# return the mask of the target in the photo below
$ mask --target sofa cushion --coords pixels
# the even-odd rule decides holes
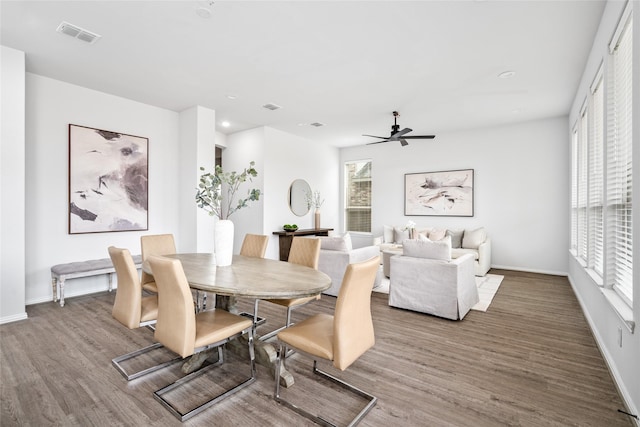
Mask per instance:
[[[394,227],[392,226],[384,225],[383,228],[383,243],[393,243],[395,242],[394,237]]]
[[[450,239],[445,238],[443,240],[435,242],[428,240],[415,239],[411,240],[408,239],[403,242],[403,255],[418,258],[424,258],[442,260],[448,261],[451,260],[451,244]]]
[[[405,239],[409,239],[409,232],[408,230],[404,230],[403,227],[394,227],[394,242],[397,244],[402,244],[402,243]]]
[[[352,251],[352,243],[351,238],[349,233],[346,233],[342,236],[333,236],[329,237],[323,236],[319,237],[321,241],[321,249],[333,250],[340,251]]]
[[[435,228],[430,231],[428,235],[429,240],[434,241],[439,241],[446,237],[446,229],[439,229]]]
[[[469,249],[477,249],[486,239],[486,232],[483,226],[475,230],[465,230],[462,241],[462,248]]]
[[[473,255],[475,260],[479,260],[479,253],[477,249],[452,248],[451,253],[451,255],[452,259],[456,259],[466,254],[471,254]]]
[[[464,232],[464,230],[454,230],[448,229],[447,231],[447,235],[451,237],[452,249],[455,248],[461,248],[462,246],[462,240]]]

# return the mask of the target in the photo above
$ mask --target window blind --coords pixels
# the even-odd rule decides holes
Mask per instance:
[[[589,178],[588,189],[588,267],[593,269],[602,278],[604,271],[604,199],[604,193],[603,189],[604,181],[604,143],[603,132],[604,100],[602,80],[602,74],[600,71],[592,88],[592,93],[590,105],[590,112],[588,144],[588,174]]]
[[[371,232],[371,161],[362,160],[364,161],[345,162],[345,230],[356,232]]]
[[[578,137],[578,190],[577,231],[577,254],[579,259],[583,260],[586,264],[588,261],[588,238],[587,217],[588,163],[588,122],[586,108],[581,115],[580,119]]]
[[[577,249],[577,230],[578,190],[578,178],[577,174],[578,156],[578,135],[577,126],[572,130],[571,141],[571,160],[572,164],[571,175],[571,212],[570,249],[575,252]]]
[[[609,63],[609,90],[607,114],[607,251],[607,285],[613,288],[630,306],[633,300],[632,275],[633,260],[632,235],[632,29],[632,14],[630,10],[630,1],[611,44],[612,53]]]

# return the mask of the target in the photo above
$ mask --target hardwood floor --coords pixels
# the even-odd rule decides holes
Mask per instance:
[[[616,410],[625,409],[566,278],[510,271],[491,270],[506,277],[487,312],[471,311],[461,323],[389,307],[386,294],[372,294],[372,307],[377,344],[343,373],[322,362],[321,367],[378,397],[378,403],[362,422],[362,426],[632,426],[627,416]],[[53,302],[26,307],[30,319],[0,326],[1,364],[1,426],[50,426],[128,425],[179,426],[179,422],[154,400],[151,393],[180,376],[178,364],[129,383],[110,365],[112,358],[152,343],[152,332],[146,328],[129,331],[114,320],[110,314],[115,294],[105,293],[69,299],[63,309]],[[273,401],[273,381],[266,368],[259,366],[257,382],[183,425],[303,426],[315,425]],[[363,403],[312,377],[310,360],[296,353],[286,361],[297,383],[285,391],[286,397],[344,423]],[[294,321],[316,312],[332,312],[336,298],[326,296],[294,312]],[[284,323],[284,308],[262,303],[260,310],[269,319],[267,329]],[[228,368],[246,372],[246,362],[230,354]],[[203,380],[214,386],[217,367]],[[252,311],[252,301],[242,300],[238,308]]]

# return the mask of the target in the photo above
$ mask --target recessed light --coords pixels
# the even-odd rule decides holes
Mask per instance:
[[[209,19],[212,15],[211,9],[209,7],[213,6],[214,2],[215,1],[207,1],[206,4],[208,6],[198,6],[196,9],[196,14],[200,17],[204,19]]]
[[[226,97],[231,100],[233,100],[237,99],[237,95],[229,94],[227,94]]]
[[[282,108],[282,107],[276,104],[272,103],[268,103],[262,106],[262,107],[266,109],[273,110],[271,111],[276,110]]]
[[[497,76],[502,79],[507,79],[515,76],[515,71],[504,71]]]
[[[225,127],[229,127],[230,125],[231,124],[227,121],[222,121],[221,124],[221,126]]]

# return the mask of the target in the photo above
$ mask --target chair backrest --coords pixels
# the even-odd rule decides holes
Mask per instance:
[[[321,240],[317,238],[293,237],[289,255],[288,262],[297,264],[317,269],[321,245]]]
[[[176,250],[174,238],[172,234],[159,234],[157,235],[149,235],[141,236],[140,240],[141,244],[141,257],[144,262],[149,256],[156,255],[162,255],[175,254]],[[153,275],[148,274],[143,271],[141,282],[143,284],[154,281]]]
[[[244,238],[242,246],[240,251],[240,255],[259,258],[264,258],[268,244],[269,236],[265,235],[246,234]]]
[[[150,256],[148,260],[158,288],[158,317],[154,336],[157,341],[184,358],[193,354],[195,349],[196,323],[192,295],[180,261],[176,259],[165,258],[158,256]]]
[[[370,306],[371,294],[379,264],[379,257],[375,256],[364,262],[348,264],[337,299],[334,317],[334,366],[339,369],[344,370],[375,344],[375,339]]]
[[[109,246],[108,251],[116,272],[118,285],[112,313],[113,317],[125,326],[131,329],[140,327],[141,317],[141,295],[142,289],[135,264],[129,250]]]

